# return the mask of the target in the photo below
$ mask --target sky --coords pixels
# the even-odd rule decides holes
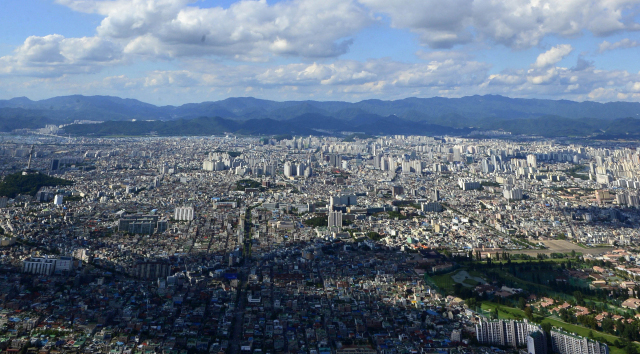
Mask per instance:
[[[512,97],[606,102],[615,101],[640,102],[640,0],[242,0],[12,0],[0,2],[0,99],[25,96],[35,100],[72,94],[117,96],[136,99],[158,105],[174,105],[249,96],[280,101],[290,100],[357,101],[368,99],[394,100],[410,97],[455,97],[496,94]]]

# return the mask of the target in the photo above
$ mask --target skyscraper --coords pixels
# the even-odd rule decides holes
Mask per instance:
[[[338,227],[338,228],[342,227],[342,211],[329,211],[328,216],[328,227]]]
[[[59,166],[60,159],[52,159],[51,162],[50,170],[53,171],[58,170]]]
[[[337,168],[341,168],[342,166],[342,156],[338,154],[335,154],[330,156],[330,165],[333,167]]]
[[[289,177],[294,176],[296,171],[295,169],[295,165],[288,161],[284,163],[284,176],[288,178]]]

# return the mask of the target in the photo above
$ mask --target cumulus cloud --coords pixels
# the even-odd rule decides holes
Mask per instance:
[[[180,88],[180,81],[172,77],[187,76],[196,83],[189,82],[189,89],[205,92],[225,90],[226,94],[242,94],[247,87],[251,87],[253,95],[276,99],[305,99],[309,98],[351,100],[375,97],[383,99],[404,98],[409,91],[416,96],[438,96],[455,97],[478,94],[499,94],[515,97],[541,97],[583,100],[636,99],[640,90],[640,74],[618,71],[599,70],[589,65],[578,71],[551,65],[543,68],[510,69],[497,74],[489,74],[492,65],[482,62],[450,59],[436,60],[425,63],[405,63],[382,59],[364,61],[338,60],[333,63],[299,63],[261,67],[250,65],[230,66],[209,62],[189,63],[188,70],[153,72],[142,79],[135,79],[142,88]],[[601,94],[605,92],[615,92],[615,96]]]
[[[69,38],[56,34],[44,36],[29,36],[23,44],[15,49],[12,55],[0,57],[0,72],[7,74],[53,75],[54,76],[77,72],[81,73],[98,71],[102,66],[118,64],[122,62],[122,54],[119,48],[111,41],[96,37]]]
[[[228,8],[198,8],[197,2],[188,0],[122,0],[100,1],[78,0],[58,0],[59,3],[78,11],[96,13],[105,16],[97,30],[98,36],[122,42],[126,53],[144,55],[174,57],[194,55],[220,55],[242,60],[255,60],[269,55],[317,58],[335,57],[347,52],[352,42],[349,37],[373,21],[367,10],[352,0],[300,0],[283,2],[269,5],[266,0],[244,0],[234,3]]]
[[[573,47],[568,44],[561,44],[563,45],[558,45],[543,53],[538,56],[535,62],[532,66],[536,68],[545,68],[556,64],[573,51]]]
[[[358,0],[377,12],[387,14],[391,20],[391,25],[397,28],[406,28],[419,35],[422,43],[434,48],[449,48],[457,44],[469,43],[476,38],[490,40],[512,48],[527,48],[538,45],[545,36],[554,35],[570,38],[580,35],[585,31],[589,31],[597,36],[604,36],[627,30],[635,31],[640,29],[640,25],[634,19],[640,4],[640,0],[574,0],[568,1],[546,0],[512,0],[508,1],[488,0],[457,0],[449,1],[427,0]]]
[[[97,14],[103,17],[93,37],[69,38],[59,35],[29,37],[9,55],[0,58],[0,73],[5,84],[14,76],[35,75],[48,84],[84,92],[159,92],[190,92],[183,100],[193,101],[195,96],[206,98],[210,92],[245,94],[277,99],[304,99],[312,97],[329,99],[384,98],[400,98],[408,96],[455,96],[492,93],[523,97],[561,97],[571,99],[638,99],[640,80],[637,74],[621,71],[598,70],[593,63],[580,57],[573,68],[558,67],[558,63],[574,51],[570,44],[557,45],[527,62],[500,72],[491,72],[492,64],[477,60],[470,50],[490,47],[496,43],[516,49],[538,46],[545,37],[573,38],[587,31],[599,36],[640,29],[635,16],[640,10],[640,0],[511,0],[291,0],[268,4],[267,0],[239,0],[228,7],[200,8],[198,0],[56,0],[75,11]],[[383,59],[360,61],[338,59],[352,46],[356,33],[375,22],[385,23],[388,17],[391,27],[407,29],[415,33],[421,44],[431,47],[417,52],[418,63],[406,63]],[[152,70],[133,78],[118,73],[84,86],[81,75],[73,85],[72,73],[95,73],[103,67],[145,61],[149,68],[170,59],[177,70]],[[626,39],[615,43],[601,42],[599,52],[638,46],[638,42]],[[452,50],[446,48],[473,42],[483,42],[479,45]]]
[[[591,63],[579,57],[576,64],[573,68],[559,67],[555,65],[571,51],[571,46],[559,45],[539,55],[529,70],[515,69],[506,70],[502,73],[490,75],[480,86],[483,91],[511,96],[517,95],[521,97],[537,97],[560,98],[579,100],[595,100],[600,101],[637,99],[638,95],[634,93],[634,83],[640,78],[640,74],[632,73],[622,70],[599,70]]]
[[[617,42],[611,43],[605,40],[600,44],[599,45],[599,53],[602,53],[607,51],[614,50],[620,48],[631,48],[640,46],[640,42],[631,40],[627,38],[626,38]]]
[[[80,76],[66,75],[56,78],[39,79],[28,90],[23,82],[19,85],[12,85],[13,77],[4,77],[3,84],[13,89],[16,95],[28,94],[34,87],[71,93],[82,92],[86,94],[112,94],[137,98],[151,102],[176,104],[221,99],[231,96],[244,96],[248,95],[275,100],[294,100],[317,99],[323,100],[398,99],[409,96],[426,97],[438,96],[455,97],[478,94],[499,94],[514,97],[609,101],[614,100],[640,100],[640,74],[619,70],[600,70],[591,65],[584,66],[579,70],[552,65],[542,68],[518,68],[491,73],[491,64],[476,61],[447,59],[418,63],[407,63],[384,59],[362,61],[338,60],[331,62],[250,65],[227,65],[211,59],[193,58],[182,61],[183,68],[175,70],[152,70],[135,77],[117,75],[87,83]]]

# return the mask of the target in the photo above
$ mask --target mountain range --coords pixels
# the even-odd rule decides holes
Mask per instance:
[[[504,130],[516,134],[531,134],[551,137],[564,136],[593,136],[603,138],[634,138],[640,135],[640,103],[622,102],[603,103],[537,99],[523,99],[492,95],[455,98],[408,98],[394,101],[368,100],[353,103],[337,101],[290,101],[280,102],[251,98],[230,98],[220,101],[184,104],[180,106],[157,106],[136,100],[107,96],[91,96],[73,95],[34,101],[24,97],[0,101],[0,132],[23,128],[38,128],[48,124],[69,124],[76,120],[105,121],[101,124],[72,125],[65,128],[66,133],[82,135],[144,135],[153,132],[159,135],[206,135],[228,133],[259,135],[281,134],[318,135],[337,134],[344,131],[361,132],[372,135],[395,134],[465,135],[478,130]]]

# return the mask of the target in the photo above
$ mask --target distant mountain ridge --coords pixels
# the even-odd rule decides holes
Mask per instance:
[[[72,95],[33,101],[25,97],[21,97],[0,101],[0,132],[23,128],[38,128],[48,124],[67,124],[77,120],[118,121],[159,121],[152,124],[139,122],[124,125],[138,128],[153,126],[157,131],[169,126],[204,124],[202,117],[223,119],[219,126],[201,131],[216,131],[223,125],[229,132],[244,131],[265,134],[274,130],[278,134],[288,134],[295,131],[310,133],[353,131],[376,135],[397,131],[430,131],[445,134],[460,134],[465,131],[502,129],[517,134],[524,133],[551,136],[588,136],[606,134],[608,128],[614,120],[625,119],[624,124],[633,124],[640,119],[640,103],[620,102],[605,103],[558,100],[510,98],[496,95],[470,96],[458,98],[408,98],[394,101],[368,100],[353,103],[337,101],[288,101],[280,102],[247,97],[229,98],[225,100],[186,104],[179,106],[157,106],[136,100],[109,96],[92,96]],[[107,123],[101,127],[110,127],[117,130],[113,124]],[[178,131],[192,131],[187,127]],[[263,127],[258,132],[254,127]],[[618,132],[628,135],[628,131]]]
[[[136,100],[109,96],[91,96],[74,95],[55,97],[34,102],[24,96],[7,100],[0,100],[0,108],[19,108],[39,113],[52,120],[88,119],[99,120],[129,120],[133,119],[156,120],[168,120],[206,116],[216,116],[232,119],[252,119],[269,118],[277,120],[288,120],[307,113],[314,113],[344,119],[350,119],[363,114],[375,114],[381,116],[395,115],[404,119],[420,121],[430,120],[450,115],[457,115],[474,120],[488,118],[510,119],[533,118],[551,115],[573,118],[615,119],[631,117],[640,119],[640,103],[624,102],[599,103],[590,101],[580,102],[557,100],[510,98],[496,95],[470,96],[458,98],[409,98],[391,101],[375,100],[366,100],[354,103],[335,101],[287,101],[279,102],[247,97],[228,98],[224,100],[185,104],[180,106],[157,106]]]

